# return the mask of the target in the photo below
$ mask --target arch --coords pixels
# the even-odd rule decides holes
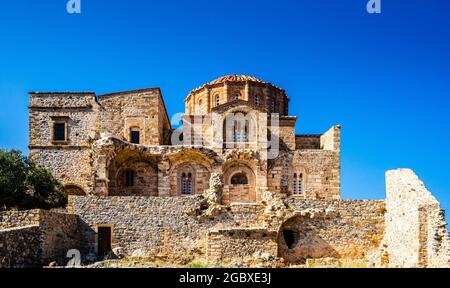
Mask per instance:
[[[237,172],[232,176],[230,181],[232,185],[247,185],[248,183],[248,178],[246,174],[241,172]]]
[[[299,215],[294,215],[282,223],[279,228],[277,241],[278,245],[278,256],[284,259],[287,263],[304,264],[307,259],[332,258],[339,258],[340,256],[336,250],[325,240],[321,232],[321,228],[317,226],[317,219],[311,219],[310,215],[303,216]]]
[[[209,181],[211,173],[211,163],[202,157],[204,156],[194,153],[189,153],[173,156],[171,160],[172,166],[169,172],[170,184],[170,192],[172,196],[195,195],[203,194],[209,187]]]
[[[201,115],[202,113],[202,107],[203,103],[202,99],[200,99],[197,104],[196,114]]]
[[[223,204],[238,203],[252,203],[256,202],[256,176],[253,169],[251,168],[249,164],[242,161],[233,161],[232,163],[228,163],[224,168],[224,186],[222,198]]]
[[[195,190],[195,170],[191,165],[187,164],[183,164],[182,166],[177,169],[177,185],[177,195],[193,195]]]
[[[74,196],[85,196],[87,195],[85,191],[78,185],[72,184],[68,184],[64,186],[64,190],[67,195]]]
[[[113,165],[110,169],[109,196],[158,196],[158,175],[153,162],[142,159],[131,157],[119,165],[120,166]]]

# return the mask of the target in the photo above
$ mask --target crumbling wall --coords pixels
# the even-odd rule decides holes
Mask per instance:
[[[284,213],[276,208],[271,212],[278,216],[274,218],[267,217],[267,226],[272,227],[278,227],[279,235],[279,254],[289,260],[302,262],[309,258],[317,258],[332,257],[342,259],[367,259],[369,252],[378,248],[383,238],[385,205],[384,201],[324,201],[290,198],[285,201],[288,208]],[[285,244],[282,231],[285,228],[291,229],[296,233],[299,241],[290,250]]]
[[[78,220],[76,216],[72,214],[63,213],[41,210],[40,213],[40,223],[39,227],[40,237],[40,248],[42,252],[41,259],[41,263],[46,264],[55,260],[64,259],[68,251],[74,249],[79,249],[80,239],[78,225]]]
[[[79,248],[79,234],[77,217],[74,215],[53,211],[41,210],[30,210],[28,211],[6,211],[0,213],[0,267],[34,267],[47,264],[52,261],[64,259],[68,250]]]
[[[386,227],[382,250],[385,259],[383,264],[393,267],[448,267],[450,259],[449,238],[444,215],[439,203],[427,189],[424,184],[412,170],[406,169],[399,169],[386,172],[387,193],[386,204],[387,211],[386,216]]]

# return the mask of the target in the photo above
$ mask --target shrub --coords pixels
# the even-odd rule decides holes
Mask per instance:
[[[37,165],[17,150],[0,150],[0,210],[11,209],[25,210],[26,209],[41,209],[62,208],[66,206],[67,202],[67,196],[61,184],[53,177],[51,173],[42,167]]]

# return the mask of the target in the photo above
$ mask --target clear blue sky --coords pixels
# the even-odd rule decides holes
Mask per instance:
[[[450,15],[450,0],[382,0],[382,15],[370,15],[365,11],[366,0],[272,0],[219,1],[215,0],[167,1],[126,1],[82,0],[82,15],[68,15],[65,9],[66,0],[0,0],[0,147],[28,149],[27,91],[93,91],[99,94],[148,87],[161,87],[170,115],[184,110],[183,99],[191,89],[225,74],[250,74],[285,88],[290,96],[290,114],[299,116],[296,133],[322,133],[335,124],[342,124],[342,196],[348,199],[382,199],[385,195],[384,170],[401,167],[413,168],[450,212]]]

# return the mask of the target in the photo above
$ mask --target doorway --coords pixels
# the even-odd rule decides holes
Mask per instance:
[[[112,227],[110,226],[99,226],[98,229],[98,256],[101,257],[107,256],[112,249]]]

